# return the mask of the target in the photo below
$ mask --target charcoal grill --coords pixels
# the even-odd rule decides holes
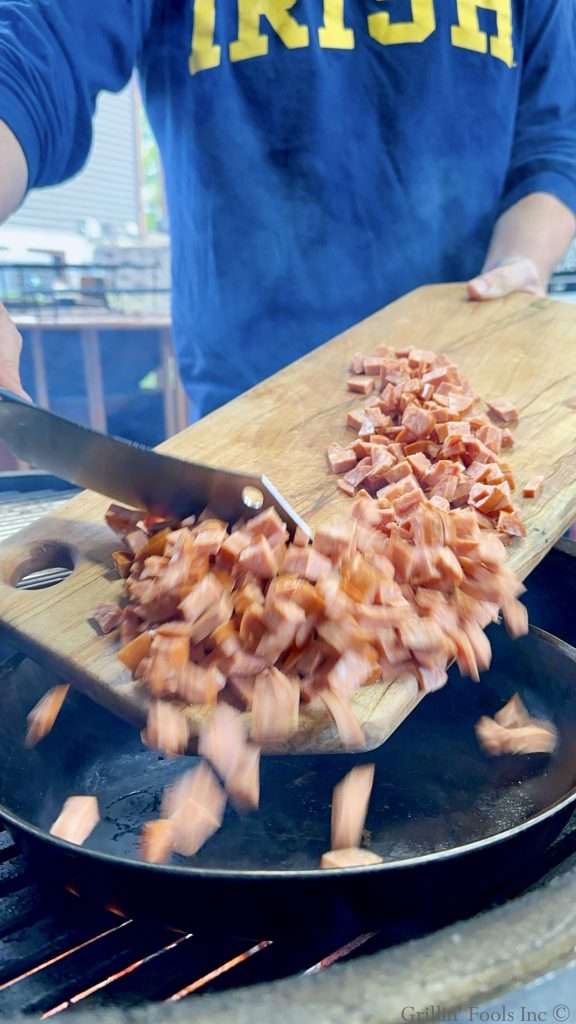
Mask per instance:
[[[377,926],[362,932],[346,917],[331,920],[328,930],[318,920],[295,936],[251,931],[249,920],[241,937],[222,925],[217,933],[206,934],[168,928],[140,915],[125,917],[117,907],[97,904],[86,889],[80,895],[45,882],[41,867],[28,865],[6,832],[0,832],[0,1016],[5,1020],[23,1013],[37,1017],[90,1011],[101,1019],[117,1020],[128,1010],[131,1020],[193,1021],[267,1022],[280,1013],[286,1021],[388,1021],[409,1019],[412,1010],[434,1007],[445,1013],[460,1005],[478,1002],[569,960],[576,946],[576,825],[567,824],[559,838],[535,861],[519,862],[514,876],[492,887],[490,898],[471,899],[457,907],[424,897],[404,915],[384,905]],[[576,639],[570,613],[576,592],[570,548],[552,552],[531,578],[529,601],[532,620],[572,642]],[[49,494],[45,487],[42,502],[62,500],[62,493]]]

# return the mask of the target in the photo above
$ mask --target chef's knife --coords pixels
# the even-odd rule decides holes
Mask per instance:
[[[228,521],[252,516],[264,508],[273,506],[292,532],[299,527],[309,534],[307,526],[266,477],[219,469],[174,458],[144,447],[93,431],[25,401],[8,391],[0,388],[0,437],[18,458],[79,486],[99,493],[138,509],[144,509],[155,515],[168,515],[178,519],[199,513],[207,507],[217,516]]]

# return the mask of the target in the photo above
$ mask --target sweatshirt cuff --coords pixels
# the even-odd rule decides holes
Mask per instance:
[[[27,166],[28,176],[26,192],[37,184],[40,166],[40,157],[38,136],[37,131],[29,111],[14,92],[0,85],[0,120],[4,122],[12,132],[18,141],[23,151]]]
[[[553,195],[576,215],[576,170],[572,173],[566,173],[562,170],[556,169],[546,169],[527,174],[507,188],[500,206],[500,215],[522,199],[531,194],[539,192]]]

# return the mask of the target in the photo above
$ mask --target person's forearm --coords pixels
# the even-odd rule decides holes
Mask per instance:
[[[524,198],[506,211],[496,223],[484,267],[484,272],[516,260],[531,260],[535,267],[543,290],[547,287],[550,276],[573,240],[576,229],[576,217],[566,206],[552,195],[544,193],[534,193]]]
[[[13,133],[4,122],[0,121],[0,223],[4,221],[19,207],[26,193],[28,174],[26,160],[22,148]]]

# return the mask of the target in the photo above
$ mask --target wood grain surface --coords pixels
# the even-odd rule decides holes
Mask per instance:
[[[370,317],[161,446],[175,456],[233,469],[265,473],[312,527],[347,511],[349,500],[336,491],[335,478],[327,472],[325,450],[329,441],[351,439],[344,425],[346,410],[362,403],[345,391],[348,362],[354,352],[370,353],[378,343],[407,344],[446,352],[469,378],[476,391],[488,400],[504,396],[516,402],[521,416],[510,460],[520,487],[532,475],[542,473],[546,479],[540,498],[522,503],[529,536],[511,549],[510,564],[524,578],[576,517],[576,316],[571,305],[522,295],[483,304],[467,302],[461,285],[424,287]],[[140,725],[147,703],[116,658],[115,639],[98,635],[88,620],[97,603],[118,600],[123,588],[111,571],[111,552],[118,544],[103,522],[106,499],[86,491],[0,548],[0,621],[24,649],[104,705]],[[356,697],[356,710],[365,727],[369,747],[377,745],[390,734],[419,701],[415,679],[406,678],[389,686],[379,685],[363,689]],[[52,589],[34,592],[17,591],[12,584],[24,565],[41,567],[70,558],[76,568],[68,579]],[[339,749],[332,725],[317,715],[302,715],[300,733],[289,749],[302,751]],[[207,713],[205,708],[190,710],[193,730]]]

